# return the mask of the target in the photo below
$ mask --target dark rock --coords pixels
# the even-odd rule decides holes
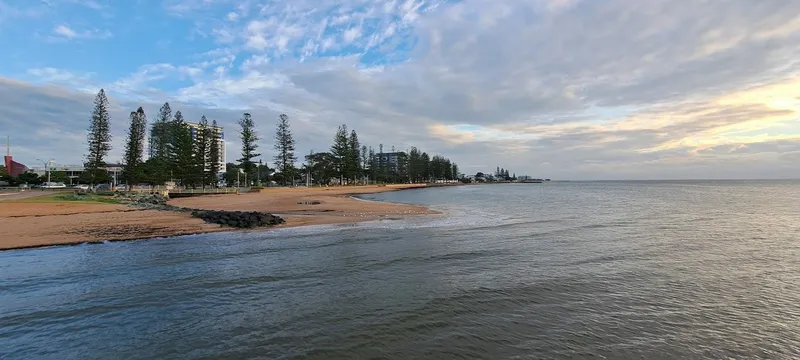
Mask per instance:
[[[233,211],[229,212],[225,211],[196,211],[192,213],[194,217],[200,218],[207,222],[220,224],[232,227],[241,228],[251,228],[276,225],[283,223],[283,219],[267,213],[251,212]]]

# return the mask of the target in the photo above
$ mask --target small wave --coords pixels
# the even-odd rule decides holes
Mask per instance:
[[[600,264],[624,260],[627,258],[622,255],[607,255],[605,256],[600,256],[579,260],[571,263],[568,265],[577,265],[596,264]]]
[[[271,229],[262,232],[264,238],[285,237],[285,236],[298,237],[316,235],[323,233],[330,233],[331,231],[342,230],[351,227],[353,224],[321,224],[317,225],[310,225],[294,227]]]
[[[391,267],[395,265],[411,263],[435,263],[443,261],[465,261],[501,255],[505,254],[505,252],[490,250],[484,251],[476,251],[449,253],[445,254],[426,256],[414,256],[402,257],[386,261],[374,262],[366,264],[362,269],[370,269]]]
[[[467,230],[473,231],[490,230],[497,230],[516,227],[521,226],[526,226],[547,224],[558,223],[562,221],[558,220],[526,220],[524,221],[504,222],[500,222],[496,224],[492,224],[485,226],[477,226],[471,227]]]
[[[210,281],[203,284],[206,288],[227,288],[231,287],[251,285],[269,283],[278,282],[293,279],[297,277],[275,276],[267,276],[261,276],[245,277],[231,280],[219,281]]]

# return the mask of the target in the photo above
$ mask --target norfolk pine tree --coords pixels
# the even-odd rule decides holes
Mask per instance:
[[[348,145],[347,160],[348,175],[355,181],[358,181],[360,177],[362,172],[360,154],[360,145],[357,134],[355,130],[351,130],[350,136],[347,145]]]
[[[172,167],[173,177],[179,180],[182,186],[187,187],[195,185],[197,178],[196,163],[194,159],[195,145],[191,135],[190,128],[186,123],[180,111],[177,110],[170,126],[172,143],[171,149]]]
[[[362,172],[366,173],[366,169],[368,169],[369,162],[368,153],[368,149],[366,145],[362,145],[361,148],[361,166]]]
[[[88,146],[88,154],[86,158],[84,178],[92,185],[109,180],[108,172],[104,169],[106,167],[105,158],[111,149],[110,118],[108,110],[108,100],[103,89],[100,89],[94,101],[94,108],[92,114],[87,138]]]
[[[240,166],[248,176],[248,179],[252,179],[255,175],[256,163],[252,160],[262,155],[260,153],[256,153],[258,146],[259,137],[255,129],[255,125],[250,114],[248,113],[244,113],[242,118],[238,122],[240,129],[239,133],[242,146],[241,154],[242,158],[239,158]]]
[[[172,139],[171,140],[172,111],[169,103],[164,103],[159,110],[155,120],[150,129],[149,150],[149,158],[146,163],[146,168],[149,180],[155,184],[162,184],[171,178],[170,174],[172,169],[169,167],[173,161],[171,157],[172,153],[171,145]]]
[[[151,128],[150,135],[150,150],[152,157],[162,159],[166,164],[170,154],[170,132],[169,128],[172,121],[172,111],[168,101],[161,106],[161,107]]]
[[[213,119],[209,134],[209,173],[210,178],[213,180],[213,187],[217,187],[218,181],[218,175],[221,169],[220,165],[221,151],[220,147],[221,135],[216,120]]]
[[[348,145],[348,139],[347,126],[344,124],[339,126],[335,136],[333,146],[332,144],[330,152],[336,160],[336,176],[339,177],[340,181],[348,175],[347,170],[348,170],[347,163],[348,153],[350,149]]]
[[[194,169],[196,173],[195,176],[203,189],[210,181],[209,173],[207,172],[207,168],[209,156],[210,140],[209,135],[209,125],[206,117],[202,115],[197,127],[194,142]]]
[[[282,175],[282,182],[285,187],[287,184],[287,179],[293,183],[295,173],[294,164],[297,159],[294,153],[295,149],[295,140],[294,140],[289,127],[288,116],[285,114],[281,114],[278,120],[274,147],[277,153],[274,157],[276,167]]]
[[[371,179],[373,182],[377,182],[377,173],[378,165],[375,160],[375,154],[376,156],[374,149],[370,146],[368,151],[369,165],[369,175]]]
[[[145,137],[147,125],[146,114],[141,106],[135,111],[130,113],[130,129],[129,127],[124,157],[124,168],[122,176],[129,185],[133,186],[143,179],[143,157]]]

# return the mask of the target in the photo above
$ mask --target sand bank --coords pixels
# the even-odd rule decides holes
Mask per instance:
[[[0,197],[0,250],[106,241],[114,241],[173,236],[234,230],[191,218],[188,214],[153,210],[136,210],[122,205],[95,203],[65,202],[47,202],[39,203],[10,200],[4,201]],[[287,188],[265,189],[258,193],[217,195],[175,199],[170,201],[171,205],[201,209],[218,210],[256,211],[272,213],[283,217],[287,223],[279,227],[347,223],[408,216],[437,214],[437,212],[418,206],[363,201],[352,199],[350,195],[386,192],[412,188],[425,187],[425,185],[389,185],[384,186],[335,187],[323,188]]]

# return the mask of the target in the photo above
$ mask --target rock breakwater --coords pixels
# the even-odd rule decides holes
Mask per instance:
[[[194,217],[202,219],[208,223],[213,223],[236,228],[253,228],[258,227],[273,226],[281,224],[285,222],[282,218],[271,214],[258,212],[224,211],[195,210],[190,213]]]

